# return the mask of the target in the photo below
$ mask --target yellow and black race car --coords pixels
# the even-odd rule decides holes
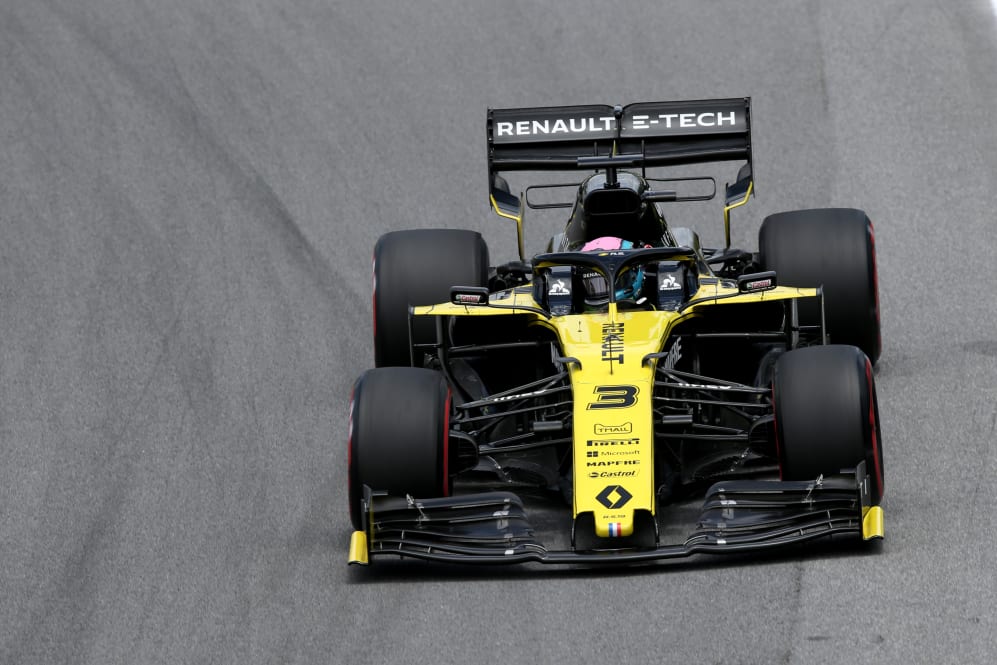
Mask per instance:
[[[880,352],[879,306],[872,223],[856,209],[803,210],[770,215],[761,226],[758,253],[730,248],[730,211],[748,201],[753,191],[749,98],[715,100],[488,110],[487,126],[490,202],[496,213],[516,222],[520,259],[490,268],[488,250],[478,232],[444,229],[397,231],[382,236],[374,249],[374,367],[356,380],[350,405],[348,450],[349,506],[354,529],[348,561],[364,565],[380,555],[473,563],[594,563],[631,562],[767,548],[843,534],[867,540],[883,538],[883,456],[872,366]],[[648,170],[742,161],[733,184],[725,186],[724,249],[701,248],[696,232],[667,225],[662,209],[678,202],[712,200],[718,188],[714,176],[651,177]],[[564,231],[550,240],[547,251],[528,260],[523,251],[523,207],[571,209]],[[515,197],[502,173],[584,171],[582,182],[531,185]],[[557,202],[557,193],[569,191],[574,200]]]

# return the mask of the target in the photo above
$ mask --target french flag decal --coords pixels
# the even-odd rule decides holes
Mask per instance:
[[[621,527],[621,523],[611,523],[608,525],[609,533],[609,537],[620,537],[622,529]]]

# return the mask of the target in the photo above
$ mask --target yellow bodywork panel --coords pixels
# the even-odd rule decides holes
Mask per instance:
[[[572,364],[573,408],[573,511],[575,516],[592,512],[597,537],[632,536],[636,509],[655,511],[653,404],[654,362],[641,363],[645,355],[659,352],[669,330],[683,316],[672,312],[638,311],[620,312],[613,304],[606,313],[562,316],[553,320],[565,355],[577,359],[580,364]]]
[[[882,507],[878,506],[870,506],[865,511],[863,516],[862,529],[863,540],[867,540],[884,537],[884,515]]]
[[[491,294],[489,302],[501,307],[491,308],[487,306],[446,303],[413,307],[413,314],[419,316],[501,316],[516,313],[526,313],[531,308],[536,310],[541,307],[533,298],[532,287],[526,286]],[[816,296],[817,288],[777,287],[766,291],[738,294],[736,288],[725,287],[717,280],[716,284],[703,284],[689,300],[697,302],[683,313],[683,317],[695,312],[700,308],[717,304],[731,304],[789,299]],[[658,316],[674,316],[672,312],[654,310],[649,313]],[[535,315],[539,321],[548,321],[537,312]],[[597,316],[597,313],[587,313],[577,316]],[[509,307],[522,307],[518,310],[510,310]]]
[[[365,531],[354,531],[351,536],[348,563],[353,564],[366,565],[369,563],[368,550],[368,543]]]
[[[682,312],[655,310],[619,310],[614,302],[604,311],[548,317],[534,311],[536,322],[556,332],[564,356],[578,361],[568,363],[573,394],[573,516],[592,512],[597,537],[625,537],[633,534],[636,511],[643,510],[655,514],[653,391],[657,359],[642,360],[649,354],[661,353],[674,326],[713,305],[790,299],[817,295],[813,288],[778,287],[765,291],[741,294],[717,280],[703,285],[690,300],[697,301]],[[490,295],[490,303],[501,307],[443,304],[413,308],[414,315],[499,316],[540,309],[529,286]]]
[[[490,303],[501,305],[503,308],[491,308],[486,306],[472,305],[457,305],[449,302],[433,305],[420,306],[413,308],[413,314],[421,315],[460,316],[464,315],[477,316],[500,316],[527,312],[529,308],[536,309],[540,307],[532,297],[532,287],[519,287],[490,295]],[[506,307],[519,306],[525,308],[521,310],[511,310]],[[543,318],[537,313],[537,319]]]

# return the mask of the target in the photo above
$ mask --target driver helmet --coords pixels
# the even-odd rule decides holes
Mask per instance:
[[[642,268],[627,268],[617,276],[615,286],[615,300],[637,300],[643,283],[644,272]],[[586,305],[590,307],[596,307],[607,304],[609,300],[608,286],[606,278],[596,271],[587,271],[582,278],[584,288]],[[582,248],[582,252],[625,250],[634,248],[634,244],[630,241],[618,237],[604,236],[588,241]]]

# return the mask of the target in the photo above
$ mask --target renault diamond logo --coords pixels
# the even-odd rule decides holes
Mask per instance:
[[[609,509],[617,509],[622,507],[628,503],[632,496],[624,487],[617,485],[609,485],[601,491],[596,498],[603,506]]]

